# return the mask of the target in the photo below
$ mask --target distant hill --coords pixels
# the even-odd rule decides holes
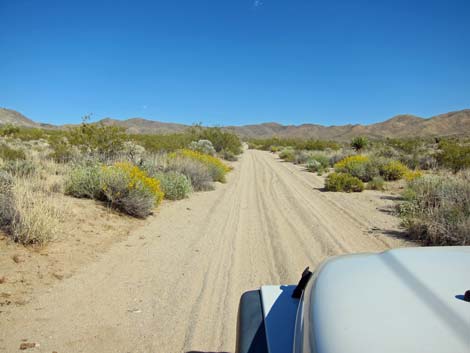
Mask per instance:
[[[276,137],[293,138],[291,137],[339,140],[348,140],[355,136],[364,135],[374,138],[392,137],[437,136],[470,135],[470,109],[446,113],[429,118],[423,118],[411,115],[399,115],[383,122],[367,125],[359,125],[326,126],[315,124],[289,125],[283,125],[276,123],[267,123],[251,125],[222,127],[225,131],[230,131],[244,138],[263,138]],[[99,121],[104,124],[124,127],[129,133],[140,134],[164,134],[182,132],[190,126],[187,125],[155,121],[142,118],[133,118],[125,120],[119,120],[107,118]],[[30,127],[61,128],[56,126],[45,124],[38,124],[13,110],[0,108],[0,125],[7,123]]]
[[[28,127],[40,127],[40,124],[36,123],[33,121],[29,119],[17,111],[5,108],[0,108],[0,125],[7,124],[11,124],[19,126]]]

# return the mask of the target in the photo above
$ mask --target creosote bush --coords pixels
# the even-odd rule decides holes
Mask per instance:
[[[325,189],[329,191],[342,192],[340,191],[349,192],[360,192],[364,190],[364,186],[363,182],[359,179],[355,177],[345,173],[337,173],[335,172],[328,175],[325,181]]]
[[[2,144],[0,144],[0,159],[7,161],[22,160],[26,159],[26,155],[24,151],[12,148],[6,145]]]
[[[285,148],[279,153],[279,157],[285,161],[290,162],[294,162],[295,158],[295,151],[293,148],[287,147],[289,148]]]
[[[439,142],[439,147],[440,151],[437,155],[438,162],[442,167],[451,169],[454,173],[467,168],[470,168],[470,145],[466,145],[451,141],[444,140]]]
[[[412,239],[418,240],[428,245],[470,245],[470,173],[467,171],[456,175],[427,175],[415,179],[409,183],[403,195],[405,200],[399,207],[399,212]]]

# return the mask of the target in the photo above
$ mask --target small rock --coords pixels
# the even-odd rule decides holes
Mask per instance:
[[[28,301],[24,299],[19,299],[14,302],[15,304],[20,306],[25,305],[29,302]]]
[[[12,256],[12,260],[16,263],[17,263],[17,264],[25,261],[24,258],[17,254],[16,254]]]
[[[59,273],[54,273],[52,274],[56,279],[61,280],[64,278],[64,275]]]
[[[142,311],[141,310],[136,308],[137,309],[129,309],[128,312],[133,313],[141,313]]]
[[[32,348],[39,347],[39,344],[35,343],[27,342],[25,343],[21,343],[19,348],[20,350],[24,350]]]
[[[6,278],[7,277],[3,276],[1,277],[0,278],[0,284],[2,284],[6,282]]]

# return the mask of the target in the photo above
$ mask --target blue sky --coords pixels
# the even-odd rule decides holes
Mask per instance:
[[[315,123],[330,125],[381,121],[399,113],[410,113],[425,117],[470,107],[470,1],[401,1],[236,0],[98,1],[48,1],[0,0],[0,106],[18,110],[34,120],[58,124],[76,122],[89,112],[96,119],[108,116],[118,118],[138,117],[183,123],[201,122],[208,125],[246,124],[275,121],[286,124]]]

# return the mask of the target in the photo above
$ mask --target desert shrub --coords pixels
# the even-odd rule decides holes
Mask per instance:
[[[371,160],[368,156],[360,155],[355,155],[347,157],[340,161],[335,164],[334,167],[336,172],[347,173],[355,177],[359,178],[362,182],[367,182],[371,180],[380,174],[379,167],[375,160]]]
[[[470,168],[470,145],[462,145],[456,142],[452,141],[441,141],[439,144],[439,151],[437,155],[437,160],[440,166],[451,169],[454,173],[467,168]]]
[[[394,180],[398,180],[402,178],[407,171],[408,173],[408,168],[402,163],[401,162],[392,160],[381,167],[380,173],[383,177],[384,179],[389,181]]]
[[[9,172],[11,175],[23,177],[29,177],[33,175],[37,172],[37,166],[32,161],[25,159],[18,159],[18,160],[6,162],[2,167],[5,171]]]
[[[329,161],[330,166],[332,167],[337,163],[342,160],[352,155],[353,155],[352,151],[346,152],[348,151],[339,151],[330,156]]]
[[[369,141],[366,137],[362,136],[356,136],[358,137],[353,138],[350,145],[355,151],[360,151],[364,149],[368,146],[369,142]]]
[[[5,226],[11,223],[14,211],[13,185],[14,185],[13,177],[8,173],[6,171],[0,170],[0,226]]]
[[[349,156],[344,158],[335,164],[334,167],[338,172],[348,172],[351,167],[352,166],[358,164],[363,164],[369,161],[370,160],[368,156],[362,155],[352,155],[354,156]]]
[[[191,150],[199,152],[205,154],[213,156],[215,155],[216,151],[213,146],[211,141],[207,140],[200,140],[198,141],[193,141],[189,144],[188,148]]]
[[[82,198],[101,199],[101,184],[100,180],[101,176],[101,169],[100,165],[97,164],[93,165],[80,165],[73,168],[68,175],[65,184],[65,193],[75,197]]]
[[[93,154],[100,157],[103,160],[113,159],[118,154],[122,152],[124,148],[124,143],[128,138],[123,128],[115,126],[110,126],[99,123],[92,124],[88,123],[89,117],[85,117],[82,124],[78,127],[73,128],[69,131],[68,138],[69,143],[74,146],[78,146],[83,152]]]
[[[378,176],[376,177],[375,177],[370,181],[367,184],[367,188],[371,190],[384,190],[384,186],[385,182],[383,178],[379,176]]]
[[[279,152],[281,148],[278,146],[270,146],[269,149],[270,152],[274,153]]]
[[[334,173],[329,174],[325,181],[325,189],[329,191],[334,191],[338,192],[342,191],[347,192],[360,192],[364,190],[364,186],[363,182],[359,179],[355,177],[345,173],[338,173],[334,172]]]
[[[321,163],[315,159],[311,158],[307,161],[306,165],[306,169],[310,172],[320,172],[321,170]]]
[[[42,181],[19,178],[14,178],[8,173],[4,171],[0,171],[0,225],[12,239],[25,245],[33,244],[44,245],[55,237],[58,230],[59,224],[62,214],[61,210],[52,197],[43,192],[43,188],[36,184]]]
[[[307,151],[302,150],[298,151],[295,151],[294,156],[293,163],[296,164],[305,164],[309,158],[310,157],[310,153]]]
[[[55,203],[53,198],[43,192],[34,190],[40,190],[40,187],[34,188],[17,182],[14,192],[14,211],[12,219],[8,227],[10,236],[16,241],[26,245],[33,244],[42,246],[54,239],[57,235],[62,217],[62,212],[59,203]]]
[[[223,150],[228,151],[236,155],[240,154],[242,151],[242,145],[239,137],[235,134],[228,131],[225,131],[218,127],[203,127],[199,125],[195,125],[188,129],[187,134],[191,136],[192,140],[209,140],[212,144],[216,152],[220,152]]]
[[[181,173],[185,175],[190,181],[192,186],[195,191],[205,191],[214,189],[213,182],[212,184],[213,179],[209,169],[207,165],[197,160],[191,159],[180,155],[176,155],[168,160],[168,164],[165,168],[166,171],[176,171]]]
[[[133,141],[124,141],[122,151],[123,159],[131,162],[135,164],[141,163],[143,161],[145,153],[146,152],[144,147],[138,144]]]
[[[423,172],[419,170],[407,170],[404,174],[403,176],[406,181],[410,182],[414,180],[423,176]]]
[[[436,158],[432,155],[427,154],[418,157],[418,163],[417,168],[424,170],[429,170],[436,169],[438,165],[438,162]]]
[[[175,200],[183,199],[187,197],[192,191],[192,187],[190,179],[185,175],[179,172],[175,171],[171,171],[164,173],[161,172],[151,176],[158,180],[159,180],[161,188],[164,193],[166,199]]]
[[[20,132],[20,128],[18,126],[11,124],[4,124],[6,125],[0,126],[0,136],[9,136],[14,135]]]
[[[164,195],[160,188],[160,182],[154,178],[150,177],[143,171],[136,166],[129,163],[115,163],[114,165],[103,167],[101,171],[100,188],[102,193],[111,206],[116,208],[128,214],[136,217],[143,218],[151,214],[153,208],[160,203]]]
[[[52,150],[49,156],[51,158],[55,161],[59,163],[66,163],[72,161],[76,156],[78,151],[72,146],[68,142],[67,138],[53,138],[50,143]]]
[[[170,154],[169,157],[170,159],[179,156],[190,159],[198,161],[205,165],[208,169],[213,181],[225,182],[225,175],[232,169],[216,157],[190,150],[184,149],[177,152]]]
[[[279,157],[285,161],[289,162],[293,162],[295,158],[295,150],[291,148],[285,148],[279,153]]]
[[[2,144],[0,144],[0,159],[2,159],[8,161],[18,160],[22,160],[26,159],[26,156],[24,151],[16,149],[10,148],[9,146]]]
[[[470,177],[463,175],[446,176],[427,175],[410,182],[404,194],[405,201],[399,205],[399,212],[412,238],[423,242],[428,245],[470,245]]]
[[[28,177],[29,177],[35,174],[37,169],[35,164],[32,161],[28,160],[10,160],[5,163],[2,167],[2,169],[6,171],[15,176]]]
[[[310,156],[307,162],[306,167],[308,171],[313,172],[317,172],[321,173],[325,171],[329,166],[330,162],[329,158],[323,155],[319,154],[315,154]]]
[[[220,152],[220,156],[225,160],[230,161],[237,161],[238,159],[237,155],[230,151],[224,150]]]

